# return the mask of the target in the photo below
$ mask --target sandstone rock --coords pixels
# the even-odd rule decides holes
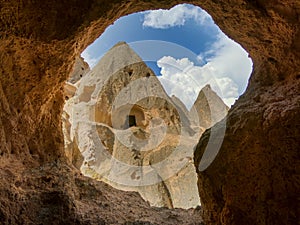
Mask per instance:
[[[69,116],[64,110],[62,117],[63,128],[64,140],[65,146],[64,146],[67,159],[69,159],[70,163],[71,163],[79,170],[83,162],[83,158],[78,148],[77,139],[75,138],[71,138],[71,125]]]
[[[90,69],[88,63],[84,61],[84,59],[80,56],[76,58],[75,63],[74,65],[71,73],[68,80],[69,83],[74,84],[78,81],[90,71]]]
[[[209,128],[224,118],[227,114],[229,107],[225,105],[221,98],[211,89],[210,85],[206,85],[199,93],[197,98],[190,111],[190,118],[196,118],[196,123],[198,122],[201,127],[205,129]]]
[[[106,182],[115,187],[122,190],[138,191],[152,205],[159,206],[189,208],[199,206],[199,200],[196,183],[197,179],[193,165],[193,148],[197,140],[193,136],[196,132],[191,128],[187,110],[183,108],[180,100],[176,100],[178,107],[166,93],[157,78],[136,53],[125,43],[119,43],[106,54],[91,72],[81,79],[75,96],[69,100],[65,107],[66,113],[72,115],[70,132],[65,139],[70,139],[72,133],[74,138],[78,137],[78,146],[84,157],[84,161],[81,169],[84,174]],[[98,133],[93,133],[96,129]]]
[[[64,88],[64,95],[66,100],[68,100],[70,98],[74,96],[77,89],[78,88],[74,85],[68,82],[66,82]]]
[[[192,108],[189,112],[183,102],[180,99],[173,95],[172,97],[171,95],[171,100],[179,113],[181,121],[181,131],[183,132],[187,132],[188,134],[186,135],[191,136],[192,136],[196,134],[201,135],[204,130],[203,129],[200,125],[198,118],[198,114],[193,112],[196,112],[194,108]]]
[[[115,190],[107,185],[84,178],[75,179],[73,175],[77,169],[68,167],[65,158],[61,121],[64,101],[63,94],[63,87],[72,69],[76,57],[112,23],[120,17],[131,13],[150,9],[167,8],[179,3],[192,3],[205,9],[225,33],[244,47],[253,60],[253,72],[246,92],[235,104],[227,116],[228,120],[224,142],[214,163],[205,171],[199,171],[199,187],[206,224],[223,224],[227,225],[252,224],[297,224],[299,182],[297,165],[299,165],[299,71],[300,65],[299,54],[300,50],[299,39],[299,1],[291,0],[271,1],[141,1],[137,4],[123,1],[106,1],[101,4],[97,1],[56,2],[50,1],[1,1],[1,10],[0,28],[1,38],[0,43],[0,141],[1,169],[0,196],[1,220],[8,224],[20,223],[49,224],[97,224],[102,223],[115,224],[135,223],[170,224],[200,224],[199,211],[169,210],[152,208],[134,194]],[[197,151],[196,157],[201,158],[201,151]],[[54,166],[59,161],[60,167]]]
[[[142,200],[138,193],[132,192],[126,192],[115,189],[106,184],[81,175],[77,172],[71,172],[75,169],[67,165],[62,161],[58,160],[51,162],[45,163],[41,166],[33,166],[29,169],[15,159],[5,160],[1,157],[0,170],[0,177],[4,180],[0,184],[1,193],[0,198],[1,203],[0,208],[1,224],[57,224],[146,224],[165,224],[170,225],[177,224],[189,224],[192,222],[196,224],[202,221],[201,216],[201,209],[182,210],[150,207],[148,203]],[[12,216],[10,211],[13,207],[15,215],[19,217]],[[21,174],[21,176],[16,176],[16,174]],[[56,175],[60,172],[60,176]]]

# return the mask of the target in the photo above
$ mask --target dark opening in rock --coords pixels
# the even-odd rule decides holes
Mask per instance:
[[[136,126],[136,117],[133,115],[129,115],[127,118],[129,128],[130,127]]]
[[[96,150],[99,146],[96,141],[98,135],[108,152],[120,161],[128,165],[132,162],[142,168],[153,164],[153,180],[151,184],[146,184],[145,174],[141,171],[141,181],[147,188],[141,187],[137,188],[132,184],[126,184],[129,188],[118,185],[117,179],[106,181],[114,187],[124,190],[136,190],[152,205],[162,207],[193,208],[200,204],[199,193],[197,186],[197,176],[193,163],[193,148],[197,143],[204,130],[212,126],[226,116],[228,108],[225,104],[231,105],[245,87],[249,73],[242,65],[233,64],[237,62],[246,61],[251,64],[244,51],[231,40],[221,33],[208,14],[199,8],[191,5],[179,5],[172,10],[197,11],[197,16],[203,16],[207,21],[200,26],[214,26],[215,31],[224,38],[209,34],[211,42],[218,46],[224,46],[211,49],[196,49],[198,40],[204,34],[197,32],[188,35],[196,40],[192,47],[194,52],[201,51],[204,58],[199,63],[199,57],[188,49],[183,47],[187,38],[182,38],[176,45],[168,39],[164,39],[161,30],[151,23],[147,29],[138,20],[139,26],[134,32],[149,35],[146,30],[152,30],[160,41],[149,41],[126,42],[126,36],[119,37],[113,34],[118,28],[112,25],[110,31],[105,34],[110,36],[109,44],[114,45],[99,58],[97,46],[86,49],[82,54],[83,60],[77,60],[79,65],[85,65],[87,60],[91,68],[77,73],[72,72],[71,78],[79,76],[78,83],[68,86],[72,91],[74,98],[69,100],[65,109],[67,115],[75,115],[75,119],[71,118],[68,122],[70,127],[65,126],[65,138],[67,142],[74,143],[75,137],[79,139],[77,143],[67,146],[67,152],[73,152],[72,147],[78,145],[79,152],[90,151],[101,152]],[[101,157],[95,157],[96,153],[91,152],[90,156],[84,159],[95,158],[95,163],[84,164],[80,168],[84,175],[94,177],[99,180],[104,180],[102,173],[107,170]],[[168,175],[156,169],[155,164],[160,163],[170,156],[172,152],[176,152],[177,147],[183,150],[180,156],[176,155],[182,164],[176,170],[168,171]],[[93,131],[93,127],[77,126],[76,123],[80,123],[85,119],[97,123],[97,133],[89,140],[79,134]],[[140,157],[128,153],[131,148],[145,151]],[[200,25],[195,18],[188,17],[190,25],[197,27]],[[181,36],[181,28],[174,25],[173,29]],[[149,10],[147,19],[154,15]],[[207,56],[208,51],[211,56],[209,64]],[[130,178],[131,173],[127,173],[123,176]],[[220,93],[214,87],[220,85]],[[84,56],[93,55],[93,60]],[[226,60],[233,55],[230,63]],[[146,53],[152,53],[150,59]],[[88,116],[84,119],[84,115],[92,115],[92,118]],[[95,87],[89,92],[88,87]],[[131,25],[123,22],[125,27]],[[131,17],[135,17],[139,14],[132,14]],[[211,78],[213,73],[217,78]],[[181,145],[178,140],[184,140]],[[168,28],[164,32],[171,32]],[[241,76],[246,77],[243,82]],[[237,71],[235,67],[242,68]],[[80,78],[83,73],[85,78]],[[111,40],[120,41],[115,43]]]

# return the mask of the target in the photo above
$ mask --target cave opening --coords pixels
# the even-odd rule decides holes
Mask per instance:
[[[70,71],[76,56],[112,22],[121,16],[141,10],[172,7],[180,1],[62,1],[58,4],[54,1],[29,1],[25,4],[19,1],[1,1],[1,47],[2,72],[0,90],[1,126],[1,180],[0,215],[2,223],[11,224],[99,224],[201,224],[200,212],[195,210],[173,210],[152,208],[136,193],[120,191],[105,184],[80,175],[79,171],[67,162],[63,154],[63,137],[61,129],[61,116],[63,101],[62,86]],[[212,1],[189,1],[206,8],[225,32],[244,46],[252,56],[255,66],[248,89],[229,112],[227,120],[229,125],[220,151],[214,162],[205,170],[200,170],[198,164],[212,130],[205,131],[198,144],[194,154],[198,178],[198,185],[204,212],[205,224],[297,224],[297,201],[299,186],[297,175],[299,141],[299,78],[299,8],[296,1]],[[99,85],[94,86],[86,82],[86,89],[75,82],[70,84],[65,107],[71,107],[74,101],[78,109],[64,112],[64,130],[70,135],[70,139],[65,138],[65,144],[73,147],[70,155],[76,155],[73,150],[77,148],[78,158],[89,157],[78,161],[95,166],[95,162],[103,167],[90,174],[94,179],[101,179],[100,173],[109,160],[99,161],[99,155],[106,154],[122,161],[128,159],[138,169],[143,158],[149,166],[144,169],[170,168],[159,163],[161,154],[147,154],[151,144],[159,142],[164,152],[172,153],[169,147],[174,141],[179,127],[174,107],[163,102],[157,104],[159,110],[147,110],[146,117],[152,122],[147,129],[132,128],[127,129],[148,141],[132,142],[130,133],[123,130],[113,129],[105,102],[111,102],[111,95],[105,94],[124,86],[119,83],[112,82],[111,88],[103,91],[100,105],[95,110],[85,107],[96,98]],[[163,180],[156,188],[161,193],[169,191],[164,197],[172,208],[179,204],[173,197],[176,186],[163,179],[164,173],[154,173]],[[173,56],[160,60],[160,65],[165,68],[163,76],[177,70],[170,70],[161,63],[170,62],[192,65]],[[144,179],[144,170],[131,171],[130,178],[135,186]],[[96,112],[99,120],[109,122],[105,123],[89,120]],[[80,81],[84,81],[89,73],[79,73]],[[107,171],[117,174],[128,169],[120,166],[120,170]],[[192,135],[193,131],[187,126],[181,131]],[[160,134],[166,134],[166,142],[159,140]],[[198,57],[206,65],[205,54]],[[138,78],[140,73],[133,73],[130,79]],[[159,58],[154,61],[153,70],[157,76],[155,69]],[[170,120],[159,120],[159,116],[172,118]],[[218,82],[230,84],[224,77]],[[53,196],[60,197],[61,201],[53,201]],[[179,157],[177,163],[184,162],[185,158]],[[77,91],[83,95],[76,101]],[[226,66],[235,60],[229,57]],[[101,145],[107,152],[98,152]],[[186,193],[191,189],[177,188]],[[182,85],[188,92],[190,85]],[[127,141],[131,144],[130,148],[125,148]],[[146,24],[150,25],[154,21],[149,19]],[[154,76],[150,71],[149,81]],[[124,72],[124,81],[129,80]],[[170,132],[164,128],[169,124]],[[173,37],[186,36],[182,33]],[[114,151],[114,147],[123,151]],[[209,59],[216,59],[215,54]],[[73,121],[79,122],[74,126]],[[213,127],[220,127],[219,123]]]
[[[137,126],[136,125],[136,119],[135,115],[129,115],[127,118],[128,123],[129,127]]]
[[[105,184],[80,175],[79,171],[67,162],[63,154],[63,138],[61,118],[63,101],[62,86],[73,65],[75,59],[108,25],[121,16],[142,10],[172,7],[180,1],[59,1],[51,1],[1,1],[1,50],[0,115],[1,157],[0,208],[1,222],[8,224],[100,224],[198,224],[194,216],[200,214],[192,210],[173,210],[152,208],[135,193],[119,191]],[[212,1],[190,1],[208,10],[218,24],[229,36],[243,45],[252,56],[255,66],[247,91],[229,112],[227,120],[228,127],[221,149],[213,163],[205,170],[198,170],[197,175],[206,224],[297,224],[297,205],[299,185],[298,179],[299,151],[299,78],[299,11],[298,2],[293,0],[273,1]],[[129,158],[138,169],[142,159],[146,159],[149,171],[161,168],[170,169],[159,163],[162,152],[172,153],[169,148],[176,138],[178,120],[171,106],[162,102],[156,104],[158,110],[147,110],[146,117],[152,122],[148,130],[134,127],[126,131],[113,129],[105,102],[111,101],[110,95],[103,93],[96,111],[86,107],[96,98],[99,86],[86,83],[87,89],[72,83],[68,90],[69,97],[65,107],[70,107],[72,101],[78,106],[64,115],[69,124],[64,123],[64,129],[69,130],[70,138],[65,144],[77,150],[79,157],[89,156],[85,163],[95,166],[94,161],[103,166],[98,156],[112,155],[121,162]],[[164,196],[174,208],[178,203],[172,197],[177,186],[185,193],[191,190],[177,185],[169,185],[159,170],[155,175],[163,180],[157,188],[160,194],[169,189],[169,193]],[[201,138],[194,154],[195,166],[199,169],[198,165],[211,130],[207,130]],[[177,71],[162,65],[165,61],[193,66],[179,56],[160,60],[160,65],[165,68],[161,77]],[[143,180],[145,170],[135,170],[129,175],[134,185]],[[152,154],[147,150],[157,142],[164,151]],[[134,132],[149,141],[132,142],[130,132]],[[105,120],[108,124],[90,120],[97,111],[99,118]],[[108,171],[113,175],[127,170],[121,166],[119,170]],[[205,53],[198,57],[204,64],[208,63]],[[183,130],[182,134],[193,134],[187,125]],[[165,20],[159,19],[161,30],[166,25]],[[77,91],[83,92],[81,98],[75,101]],[[113,82],[111,92],[121,86]],[[145,25],[158,24],[150,18]],[[130,78],[135,80],[140,74],[134,72]],[[219,82],[226,84],[231,82],[223,77]],[[83,82],[89,74],[80,73]],[[172,120],[159,120],[159,116],[170,118]],[[108,151],[99,152],[101,144]],[[160,140],[161,134],[166,134],[166,140]],[[185,158],[179,157],[177,163],[184,162]],[[101,170],[92,173],[96,178]],[[170,132],[166,132],[165,126],[170,126]],[[131,144],[130,148],[125,148],[127,141]],[[154,76],[150,71],[149,82]],[[215,53],[208,59],[216,59]],[[181,26],[175,19],[173,24]],[[181,85],[188,91],[188,85]],[[166,14],[165,10],[157,14]],[[123,151],[114,151],[114,147]],[[73,121],[79,122],[74,126]],[[130,79],[124,76],[125,81]]]
[[[197,184],[197,176],[193,163],[193,150],[203,132],[225,117],[229,108],[246,88],[248,79],[252,70],[252,61],[248,57],[248,53],[222,32],[207,13],[199,7],[183,4],[164,11],[158,10],[135,13],[119,19],[111,26],[91,45],[77,59],[72,73],[67,84],[68,96],[64,112],[64,120],[65,148],[70,152],[70,148],[74,148],[74,142],[79,145],[75,147],[81,152],[87,151],[78,146],[93,149],[109,149],[111,155],[121,161],[127,163],[133,159],[134,166],[142,166],[138,169],[126,168],[130,172],[121,175],[129,180],[109,181],[102,179],[102,171],[107,171],[107,167],[100,165],[103,159],[87,156],[83,160],[81,170],[84,175],[103,180],[117,189],[138,191],[153,206],[184,208],[194,208],[201,204]],[[161,171],[154,170],[152,165],[164,162],[178,146],[185,149],[184,153],[175,159],[181,161],[180,167],[166,175]],[[133,105],[142,98],[146,99],[142,104],[144,118],[140,120],[134,115],[120,109],[129,109],[128,105]],[[88,127],[79,125],[83,120],[92,121],[96,128],[96,139],[89,139],[77,135],[87,129],[94,130],[93,126]],[[145,182],[133,180],[129,174],[143,174],[143,167],[152,168],[155,179],[150,178]],[[152,94],[162,93],[160,98],[165,98],[168,103],[163,103],[159,100],[153,100],[152,96],[144,96],[143,88],[146,90],[153,89]],[[133,136],[128,135],[127,130],[119,130],[123,125],[127,127],[135,127]],[[191,141],[187,144],[178,143],[178,139],[182,138]],[[83,106],[82,99],[87,103],[93,101],[96,107],[90,107],[90,103]],[[134,155],[124,152],[128,150],[135,151]],[[164,123],[157,123],[158,118],[163,118]],[[123,149],[123,152],[116,152],[116,149]],[[75,106],[80,102],[80,108]],[[180,186],[179,190],[174,185]],[[87,86],[91,91],[87,92]]]

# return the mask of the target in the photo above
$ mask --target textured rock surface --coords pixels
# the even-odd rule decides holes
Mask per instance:
[[[72,126],[72,122],[70,116],[72,116],[72,106],[75,102],[70,98],[73,98],[77,90],[79,84],[81,83],[78,81],[90,71],[89,65],[84,61],[84,59],[80,56],[76,58],[76,59],[70,75],[64,86],[64,94],[66,102],[65,101],[64,110],[62,113],[62,129],[64,137],[64,147],[67,159],[79,170],[83,162],[83,157],[78,147],[78,139],[73,137],[73,135],[71,132]]]
[[[25,166],[17,160],[9,159],[1,159],[0,175],[1,179],[0,187],[1,191],[0,198],[0,212],[1,224],[109,224],[166,224],[170,225],[177,224],[201,224],[201,209],[195,209],[188,210],[176,209],[171,210],[164,208],[160,208],[150,207],[149,204],[142,200],[138,193],[132,192],[125,192],[117,190],[104,183],[83,176],[67,165],[59,160],[48,162],[36,167],[31,167]]]
[[[134,12],[149,9],[170,7],[184,1],[92,1],[10,1],[0,0],[0,19],[0,99],[1,211],[0,215],[12,223],[16,221],[28,221],[28,223],[47,223],[50,219],[46,220],[38,214],[44,204],[52,223],[56,221],[72,223],[78,217],[77,224],[100,223],[96,216],[105,217],[90,197],[93,192],[96,196],[107,190],[97,181],[88,185],[88,179],[83,179],[82,184],[92,188],[81,197],[74,195],[76,184],[71,175],[75,169],[65,170],[49,170],[55,179],[60,179],[64,173],[71,178],[61,186],[35,179],[34,174],[27,172],[27,180],[34,189],[15,187],[16,181],[22,177],[22,167],[27,171],[57,160],[61,160],[61,167],[65,165],[64,147],[61,123],[61,115],[64,101],[63,94],[63,85],[71,71],[76,56],[102,33],[106,27],[121,16]],[[202,7],[209,12],[223,31],[240,44],[249,52],[254,64],[254,69],[246,92],[229,112],[225,139],[219,154],[213,164],[204,172],[199,172],[199,187],[207,224],[297,224],[296,217],[298,213],[297,196],[299,188],[299,115],[300,57],[299,1],[295,0],[254,1],[246,0],[224,1],[211,1],[186,1]],[[167,213],[161,209],[155,214],[149,207],[142,208],[142,212],[154,214],[141,218],[130,210],[139,200],[132,202],[129,197],[120,204],[118,199],[119,210],[113,209],[108,215],[116,221],[115,212],[121,212],[116,216],[124,221],[147,220],[161,212],[163,218],[154,223],[188,224],[187,220],[179,222],[172,221],[174,211]],[[55,196],[64,193],[59,202],[52,198],[51,188],[55,188]],[[196,156],[201,159],[201,146],[206,143],[202,138]],[[197,221],[194,216],[186,213],[181,218],[188,216],[191,224]],[[113,194],[104,198],[103,202],[113,199]],[[27,195],[30,200],[30,208],[28,202],[21,194]],[[37,177],[42,177],[42,172],[37,171]],[[27,208],[28,212],[21,212],[22,208]],[[58,210],[65,214],[57,214]]]
[[[204,207],[206,220],[211,224],[231,224],[297,224],[297,204],[295,200],[297,195],[297,173],[299,166],[295,164],[299,159],[299,150],[300,99],[298,91],[299,87],[299,82],[295,80],[295,84],[291,84],[287,87],[282,87],[275,85],[266,92],[258,94],[248,101],[250,105],[241,101],[232,109],[227,118],[227,127],[222,147],[214,161],[205,171],[199,172],[199,179],[198,183],[202,203]],[[208,141],[212,130],[208,130],[202,136],[195,152],[195,163],[197,168]],[[216,125],[215,132],[221,129],[221,125]]]
[[[190,126],[188,113],[182,113],[168,96],[157,78],[136,53],[125,43],[119,43],[109,50],[91,72],[81,79],[74,97],[68,100],[65,106],[63,115],[68,115],[68,120],[63,123],[64,127],[69,128],[64,133],[65,137],[67,157],[74,163],[82,162],[81,170],[83,174],[103,181],[119,189],[127,191],[138,191],[151,205],[172,208],[190,208],[198,206],[200,203],[197,186],[197,178],[195,169],[193,165],[193,149],[197,142],[200,135],[198,126],[193,130]],[[79,150],[83,156],[83,160],[76,154]],[[184,109],[183,105],[177,98],[177,103]],[[129,118],[133,119],[130,124]]]
[[[195,102],[190,110],[189,114],[190,114],[189,118],[195,118],[200,122],[198,122],[201,126],[202,127],[206,129],[211,127],[216,123],[223,119],[227,114],[229,108],[225,105],[221,98],[211,89],[210,85],[207,85],[201,89]],[[197,116],[194,116],[195,112]],[[197,121],[193,123],[197,124]]]
[[[70,83],[74,84],[78,81],[90,71],[90,69],[88,63],[84,61],[84,59],[80,56],[76,58],[72,71],[68,80]]]

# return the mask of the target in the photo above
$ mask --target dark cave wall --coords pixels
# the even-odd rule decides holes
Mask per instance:
[[[299,102],[300,62],[299,58],[300,46],[299,34],[300,10],[299,1],[294,0],[254,1],[237,0],[231,1],[212,1],[186,1],[200,6],[211,14],[215,21],[227,35],[242,45],[249,53],[254,63],[254,69],[246,92],[229,112],[224,142],[216,159],[208,169],[199,173],[199,190],[205,211],[205,218],[208,224],[294,224],[297,214],[296,193],[299,188],[299,179],[296,175],[299,163]],[[39,1],[35,0],[19,1],[0,0],[0,72],[0,154],[2,159],[9,158],[17,159],[27,164],[41,164],[58,159],[64,161],[63,140],[60,117],[63,105],[63,84],[72,67],[76,56],[102,33],[107,26],[123,15],[148,9],[167,8],[184,1],[74,1]],[[201,139],[195,153],[196,168],[206,145],[206,135]]]

